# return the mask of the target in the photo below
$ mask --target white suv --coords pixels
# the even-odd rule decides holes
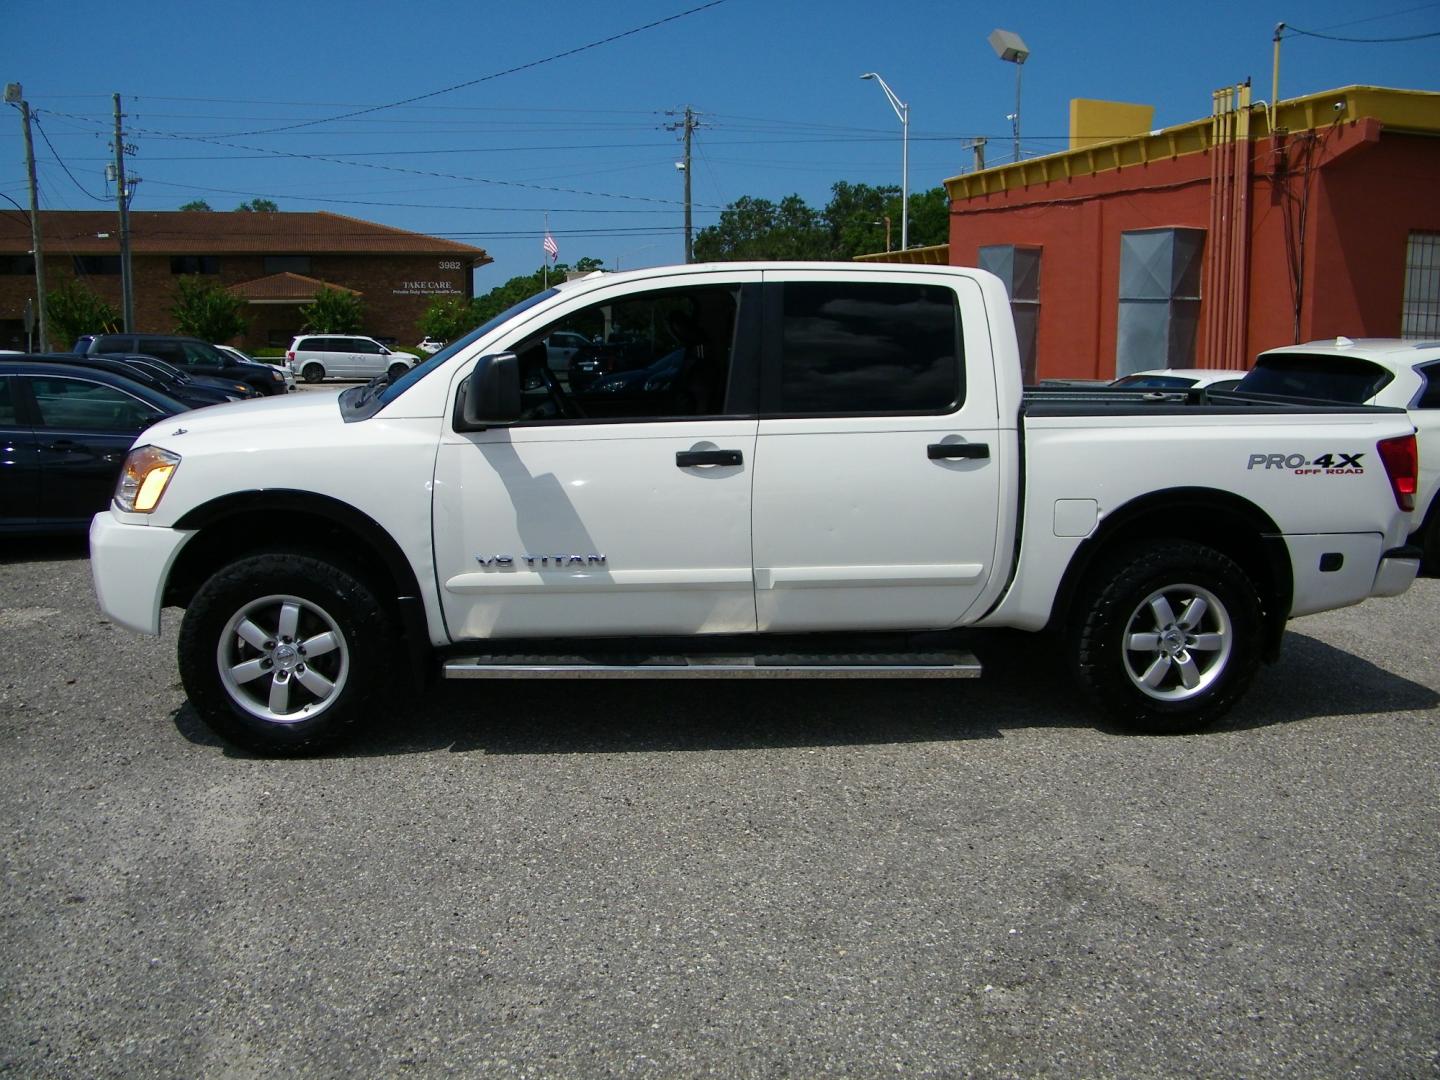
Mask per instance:
[[[1236,388],[1244,392],[1403,408],[1416,428],[1419,464],[1412,519],[1412,541],[1424,546],[1426,572],[1440,575],[1440,340],[1356,339],[1341,337],[1273,349],[1259,354],[1254,368]]]
[[[308,383],[318,383],[327,378],[368,379],[388,372],[393,378],[405,373],[414,365],[415,358],[408,353],[394,352],[374,339],[362,336],[327,334],[300,335],[293,339],[287,353],[286,362],[291,371]]]

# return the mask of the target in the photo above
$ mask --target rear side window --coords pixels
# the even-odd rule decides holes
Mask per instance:
[[[17,412],[11,388],[11,379],[7,377],[0,377],[0,425],[9,426],[15,426],[18,422]]]
[[[1247,374],[1235,388],[1238,392],[1313,399],[1348,404],[1364,404],[1392,380],[1393,376],[1383,367],[1362,359],[1323,354],[1285,353],[1259,357],[1255,368]]]
[[[308,338],[299,340],[296,347],[296,351],[315,352],[326,352],[330,351],[330,343],[327,339]]]
[[[781,349],[778,380],[770,373],[765,413],[784,415],[814,415],[907,413],[938,414],[950,412],[963,399],[960,326],[957,298],[950,288],[924,284],[838,282],[834,283],[788,283],[783,286]]]
[[[1423,381],[1423,387],[1413,407],[1423,409],[1440,409],[1440,363],[1432,363],[1418,369]]]

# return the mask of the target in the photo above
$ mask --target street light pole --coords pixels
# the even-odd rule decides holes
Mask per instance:
[[[997,28],[989,35],[988,40],[999,59],[1016,64],[1016,100],[1014,113],[1010,117],[1012,124],[1014,159],[1017,163],[1021,160],[1020,135],[1021,76],[1024,64],[1030,54],[1029,50],[1018,34]]]
[[[902,130],[902,174],[901,245],[902,251],[908,250],[908,187],[908,142],[909,106],[900,99],[877,72],[862,73],[861,80],[873,80],[877,82],[901,122]]]

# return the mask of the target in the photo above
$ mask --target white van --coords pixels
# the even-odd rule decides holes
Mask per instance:
[[[388,372],[393,378],[405,373],[414,365],[415,358],[411,354],[393,351],[370,337],[331,334],[297,335],[292,341],[287,353],[286,364],[295,375],[310,383],[318,383],[326,378],[355,379],[369,379]]]

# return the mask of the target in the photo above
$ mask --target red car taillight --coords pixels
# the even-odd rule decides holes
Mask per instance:
[[[288,350],[286,355],[287,359],[287,362],[292,363],[294,362],[296,355],[295,350]]]
[[[1398,506],[1408,512],[1413,511],[1418,484],[1418,454],[1416,438],[1413,434],[1382,440],[1377,444],[1377,450],[1385,468]]]

